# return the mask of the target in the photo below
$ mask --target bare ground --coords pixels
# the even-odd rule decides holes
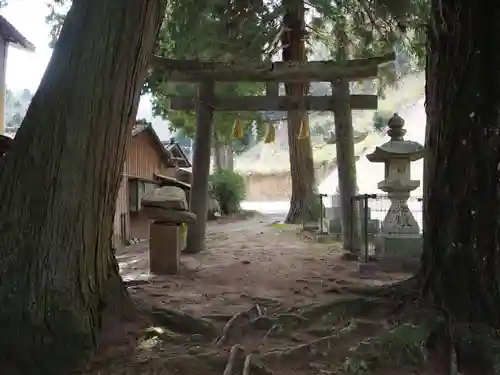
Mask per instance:
[[[98,354],[85,370],[85,374],[137,374],[222,375],[361,374],[379,374],[378,370],[394,375],[415,373],[420,365],[420,349],[412,347],[413,342],[401,344],[398,353],[394,354],[394,342],[404,341],[416,335],[412,327],[403,325],[402,333],[395,333],[393,328],[401,322],[394,320],[394,305],[380,299],[355,296],[344,291],[348,287],[378,286],[405,279],[409,274],[376,271],[368,276],[358,274],[357,262],[342,261],[339,243],[319,244],[313,236],[299,231],[298,227],[273,224],[270,218],[256,217],[241,221],[209,224],[207,240],[209,251],[203,254],[183,256],[183,267],[179,276],[150,276],[148,272],[148,242],[132,245],[117,254],[123,277],[134,300],[153,313],[153,320],[129,323],[121,329],[127,335],[106,334]],[[387,356],[403,357],[403,363],[390,359],[393,366],[379,360],[382,352]],[[402,364],[405,372],[398,372]]]

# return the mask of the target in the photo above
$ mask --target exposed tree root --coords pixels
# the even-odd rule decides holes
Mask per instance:
[[[242,375],[250,375],[251,366],[251,362],[252,354],[248,354],[245,358],[243,368]]]
[[[402,315],[394,313],[401,301],[390,298],[383,298],[378,293],[376,297],[368,297],[363,295],[340,297],[324,303],[303,306],[289,311],[268,315],[257,305],[248,310],[239,312],[232,316],[208,316],[214,321],[219,321],[225,317],[227,321],[215,343],[216,351],[199,353],[199,350],[208,350],[204,346],[196,346],[197,350],[188,355],[169,358],[164,361],[164,367],[175,371],[180,375],[199,374],[201,369],[209,369],[224,375],[274,375],[272,371],[266,367],[263,363],[285,363],[297,360],[314,360],[327,355],[334,349],[342,358],[351,357],[361,363],[366,360],[361,352],[355,355],[348,352],[353,345],[369,336],[390,330],[394,322],[380,320],[391,316],[396,318],[395,323]],[[293,335],[298,332],[318,336],[316,340],[289,347],[277,348],[261,353],[245,353],[244,347],[236,342],[231,348],[229,355],[221,350],[231,340],[236,341],[240,335],[254,331],[265,331],[264,340],[271,334],[277,336],[279,332],[286,338],[293,338],[301,340],[302,336]],[[152,314],[160,322],[172,331],[213,337],[217,337],[215,325],[208,320],[195,318],[188,314],[171,310],[153,309]],[[377,349],[387,344],[377,339],[369,344],[360,346],[362,351],[371,348]],[[390,339],[397,337],[393,333]]]
[[[151,284],[151,281],[149,280],[145,280],[142,279],[138,280],[132,280],[124,281],[123,283],[125,287],[129,287],[138,286],[142,285]]]
[[[288,327],[293,328],[297,328],[306,324],[310,324],[310,320],[299,314],[291,313],[284,313],[280,314],[277,314],[273,316],[260,316],[252,320],[250,324],[254,329],[259,330],[268,330],[275,326]]]
[[[233,369],[234,366],[237,359],[244,353],[244,348],[237,344],[231,348],[227,363],[224,370],[223,375],[232,375]]]
[[[242,311],[236,314],[227,322],[223,328],[221,336],[217,339],[216,344],[219,347],[225,344],[231,335],[239,328],[246,323],[248,325],[252,320],[256,318],[262,314],[260,307],[258,305],[254,305],[252,308],[246,311]]]
[[[227,357],[217,351],[211,351],[194,355],[189,354],[172,357],[167,358],[159,364],[163,370],[166,368],[174,371],[180,374],[193,374],[199,369],[212,369],[218,371],[222,371],[225,367],[227,363]]]
[[[226,314],[209,314],[211,315],[206,315],[202,316],[202,319],[209,320],[217,322],[226,322],[232,318],[233,316],[234,315]]]
[[[169,369],[181,374],[190,374],[199,373],[199,369],[211,369],[216,371],[220,371],[225,375],[236,375],[237,370],[241,370],[243,375],[274,375],[274,373],[261,362],[258,357],[248,353],[244,358],[244,347],[237,344],[231,348],[228,358],[225,354],[218,351],[211,351],[193,355],[185,355],[168,358],[161,362],[161,370]],[[245,358],[242,365],[239,361]]]
[[[310,354],[315,354],[322,353],[331,349],[339,340],[343,338],[343,335],[357,328],[356,324],[350,324],[332,335],[323,337],[305,344],[303,344],[287,348],[273,349],[262,355],[263,360],[287,360],[301,358]]]
[[[150,339],[156,337],[160,339],[165,342],[174,342],[184,341],[185,337],[181,335],[167,329],[165,329],[161,327],[149,327],[151,328],[147,328],[144,334],[144,339]]]
[[[175,332],[193,334],[200,334],[204,336],[212,338],[217,336],[217,328],[209,321],[204,319],[196,318],[189,314],[183,312],[153,307],[149,312],[152,317],[159,325],[164,326]]]
[[[251,354],[248,354],[245,358],[243,366],[242,375],[274,375],[274,373],[262,363]]]
[[[386,298],[405,300],[417,300],[420,296],[421,277],[418,275],[396,283],[379,287],[344,287],[332,289],[331,292],[339,293],[352,294],[369,297]]]
[[[266,333],[263,338],[263,339],[267,339],[270,335],[277,331],[280,327],[277,325],[273,325]]]
[[[253,375],[274,375],[273,371],[271,370],[261,362],[257,360],[252,357],[252,360],[250,364],[250,374]]]
[[[350,296],[348,297],[338,298],[328,302],[311,306],[300,312],[300,316],[311,321],[316,321],[325,316],[334,319],[343,319],[347,317],[354,317],[362,315],[375,315],[374,312],[378,315],[386,315],[395,309],[394,301],[381,298],[372,298],[361,296]]]

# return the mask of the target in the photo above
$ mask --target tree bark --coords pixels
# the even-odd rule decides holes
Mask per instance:
[[[94,349],[105,306],[126,298],[111,245],[113,217],[127,141],[130,137],[139,101],[140,92],[163,13],[163,2],[156,0],[73,0],[49,64],[15,139],[15,147],[1,162],[0,203],[0,322],[3,328],[0,337],[0,368],[23,374],[61,374],[80,360],[85,360],[84,351]]]
[[[195,139],[195,146],[193,158],[193,163],[192,184],[190,196],[190,211],[196,214],[197,218],[196,222],[190,225],[188,229],[186,253],[198,253],[206,249],[205,240],[207,216],[209,180],[210,168],[210,158],[213,128],[213,108],[207,104],[214,95],[214,81],[200,82],[198,95],[199,99],[198,103]]]
[[[226,169],[231,170],[229,171],[234,171],[234,157],[233,148],[231,144],[225,146],[226,150],[225,154],[226,156]]]
[[[341,203],[341,218],[344,249],[354,252],[361,252],[359,210],[360,206],[351,199],[356,195],[357,180],[356,177],[356,162],[354,148],[354,135],[352,119],[352,113],[349,100],[350,94],[350,88],[349,81],[345,79],[339,79],[332,83],[332,91],[339,100],[337,100],[334,111],[336,143],[336,158],[338,175],[339,191]],[[335,31],[337,43],[337,62],[348,61],[348,45],[349,41],[345,29],[345,21],[340,17],[335,26]]]
[[[499,192],[500,126],[498,112],[500,105],[500,75],[497,70],[500,65],[500,2],[433,0],[431,6],[431,21],[428,35],[429,43],[426,85],[428,125],[426,139],[427,155],[425,161],[424,200],[424,252],[422,258],[423,293],[433,301],[437,308],[454,321],[475,324],[486,324],[500,329],[500,254],[499,243],[500,229],[499,220],[500,198]],[[460,368],[461,357],[457,351],[457,359]]]
[[[215,141],[214,143],[215,143],[213,148],[215,169],[217,170],[224,169],[224,156],[223,151],[224,153],[223,147]]]
[[[315,193],[315,174],[311,141],[310,137],[299,140],[298,137],[302,121],[305,115],[303,111],[288,111],[288,136],[290,167],[292,183],[292,193],[289,211],[286,218],[286,223],[296,223],[300,221],[307,221],[317,219],[317,214],[313,207],[319,203],[319,198]],[[282,55],[283,61],[306,61],[305,39],[305,22],[304,18],[305,12],[303,0],[288,0],[283,2],[286,8],[283,22],[290,32],[285,32],[282,38],[283,51]],[[307,96],[308,83],[287,83],[285,87],[286,95],[301,97]]]

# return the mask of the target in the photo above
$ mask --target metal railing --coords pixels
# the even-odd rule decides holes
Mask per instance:
[[[364,194],[354,196],[351,201],[350,218],[350,245],[352,249],[361,250],[367,262],[371,256],[375,256],[377,235],[384,231],[384,221],[391,208],[391,199],[386,194]],[[419,196],[410,196],[405,205],[396,204],[393,210],[409,210],[413,215],[421,233],[422,229],[423,198]],[[412,225],[410,223],[400,222],[392,223],[390,224],[403,227]],[[404,220],[404,215],[397,215],[396,220]]]
[[[314,228],[320,235],[329,234],[336,235],[339,240],[344,240],[346,250],[362,254],[365,261],[369,261],[370,258],[376,256],[377,241],[378,235],[384,231],[384,221],[391,208],[391,199],[385,194],[363,194],[352,197],[349,212],[348,228],[344,231],[342,220],[341,202],[338,194],[318,194],[317,196],[319,207],[319,220],[314,223],[308,223],[308,225],[314,224]],[[396,204],[393,208],[395,210],[410,210],[419,228],[422,233],[422,214],[423,199],[419,196],[410,196],[405,205]],[[399,222],[392,222],[391,220],[390,225],[403,227],[412,225],[411,223]],[[403,220],[406,215],[395,215],[395,220]],[[347,241],[342,235],[347,235]],[[414,226],[415,221],[411,220]]]

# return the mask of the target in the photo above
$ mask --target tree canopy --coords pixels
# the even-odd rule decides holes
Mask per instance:
[[[225,1],[208,1],[202,6],[192,1],[175,1],[170,4],[160,35],[157,51],[158,55],[179,58],[190,58],[228,60],[253,60],[272,59],[278,53],[280,35],[287,32],[280,21],[285,9],[282,1],[261,2]],[[350,58],[363,58],[382,54],[397,48],[398,61],[382,69],[382,83],[378,88],[393,82],[402,75],[421,67],[425,48],[425,36],[418,24],[420,17],[405,17],[403,28],[395,21],[388,22],[389,15],[383,4],[370,4],[355,0],[336,1],[324,0],[314,0],[308,3],[309,22],[306,26],[309,55],[314,59],[330,59],[338,48],[332,28],[339,16],[346,16]],[[194,113],[187,111],[173,111],[169,108],[167,96],[172,95],[195,95],[194,85],[168,82],[154,74],[149,77],[144,91],[152,94],[155,114],[168,118],[175,128],[185,127],[190,135],[194,127]],[[260,113],[217,113],[215,118],[217,138],[226,142],[237,117],[247,124],[263,119]],[[250,95],[263,93],[263,85],[252,83],[218,84],[218,95]],[[331,90],[328,83],[313,83],[310,88],[311,95],[323,95]],[[425,12],[425,3],[421,3],[418,14]],[[361,82],[357,88],[366,88],[367,82]],[[419,3],[411,4],[416,9]]]
[[[228,60],[252,59],[260,60],[264,52],[266,41],[271,37],[267,34],[267,30],[274,30],[275,16],[270,8],[264,6],[254,10],[250,7],[239,8],[239,4],[225,4],[219,1],[201,3],[192,1],[173,1],[168,8],[165,21],[159,35],[156,54],[172,58]],[[170,120],[174,128],[179,129],[184,128],[187,135],[192,136],[194,131],[195,116],[193,111],[172,111],[169,107],[168,95],[180,95],[195,96],[196,86],[192,84],[166,82],[162,76],[154,73],[147,80],[144,91],[151,94],[154,113]],[[233,125],[238,118],[247,128],[254,122],[262,123],[261,113],[241,112],[224,112],[216,111],[214,120],[215,124],[215,140],[226,145],[231,141],[230,136]],[[265,87],[261,84],[240,82],[242,83],[217,83],[216,94],[223,96],[257,95],[263,93]],[[238,16],[233,12],[245,12],[245,26],[240,25]]]
[[[206,2],[173,0],[169,3],[157,43],[156,54],[173,58],[229,60],[258,60],[274,58],[279,51],[280,34],[288,32],[283,27],[281,19],[285,9],[282,1],[211,0]],[[308,50],[312,59],[328,59],[334,56],[337,46],[332,30],[338,17],[345,16],[349,41],[349,58],[362,58],[382,54],[395,49],[397,53],[397,61],[382,69],[381,84],[375,85],[364,82],[355,85],[357,90],[373,92],[373,87],[382,88],[385,84],[392,83],[401,75],[422,67],[425,53],[425,29],[422,25],[427,17],[427,0],[407,0],[400,2],[393,0],[312,0],[307,3],[308,21],[306,26]],[[170,108],[168,97],[174,95],[195,96],[196,88],[194,84],[166,82],[160,74],[149,75],[142,92],[151,94],[154,114],[169,120],[173,129],[184,129],[184,134],[192,138],[195,121],[194,111],[175,111]],[[233,125],[237,118],[248,128],[255,120],[263,134],[263,124],[267,118],[276,116],[264,116],[260,113],[215,111],[215,139],[222,143],[229,143]],[[259,95],[265,90],[261,83],[217,83],[217,94],[223,96]],[[51,12],[46,21],[52,25],[52,37],[57,38],[70,0],[54,0],[49,7]],[[310,90],[311,95],[330,91],[329,83],[312,83]]]

